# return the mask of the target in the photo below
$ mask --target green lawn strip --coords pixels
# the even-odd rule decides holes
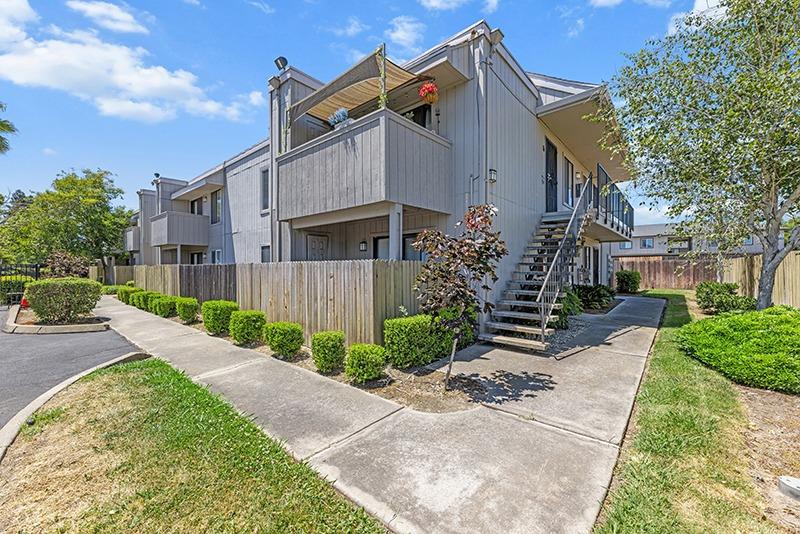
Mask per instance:
[[[123,462],[110,475],[125,487],[134,489],[114,498],[112,503],[92,510],[82,518],[82,528],[100,532],[384,532],[379,523],[341,496],[309,467],[292,459],[275,440],[269,438],[251,421],[237,413],[229,404],[161,361],[153,359],[114,367],[92,374],[84,380],[114,375],[113,387],[123,389],[134,407],[117,417],[96,419],[92,430],[102,436],[105,446],[123,457]]]
[[[761,519],[759,498],[747,473],[746,448],[741,431],[747,423],[735,389],[727,379],[685,354],[678,346],[678,329],[691,320],[686,300],[688,292],[676,290],[656,290],[645,292],[646,296],[668,299],[664,320],[654,345],[634,413],[632,441],[627,443],[615,474],[617,478],[595,530],[602,533],[621,532],[654,533],[673,532],[772,532],[772,527]]]

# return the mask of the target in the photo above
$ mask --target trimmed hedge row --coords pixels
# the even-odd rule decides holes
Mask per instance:
[[[340,369],[344,364],[346,356],[345,335],[344,331],[322,331],[312,335],[311,345],[313,361],[319,372],[324,373],[330,373],[337,369]]]
[[[304,340],[302,325],[297,323],[285,322],[273,322],[265,325],[263,331],[263,340],[278,357],[290,357],[295,355],[301,348]]]
[[[621,270],[616,273],[617,290],[619,293],[632,294],[638,293],[641,281],[641,272],[630,270]]]
[[[381,345],[367,344],[354,344],[349,347],[345,364],[345,372],[346,376],[356,383],[362,383],[379,378],[382,374],[387,362],[387,351]]]
[[[264,313],[260,311],[250,310],[238,310],[231,313],[229,327],[230,335],[237,344],[246,344],[255,342],[261,339],[264,327],[266,323],[266,317]]]
[[[224,333],[228,331],[232,313],[239,310],[238,304],[232,301],[220,300],[210,300],[202,303],[202,316],[205,327],[208,332],[215,335]]]
[[[200,307],[198,300],[196,298],[188,297],[176,297],[176,311],[179,317],[183,322],[188,324],[196,321]]]
[[[144,291],[143,289],[134,287],[125,286],[117,288],[117,298],[122,302],[126,304],[131,304],[130,298],[133,293]]]
[[[149,307],[150,312],[165,318],[174,317],[176,314],[176,303],[177,297],[169,296],[161,296],[151,299]]]
[[[42,322],[60,324],[72,322],[79,317],[90,313],[100,299],[103,285],[93,280],[78,278],[55,278],[30,282],[26,285],[25,296],[31,308]]]

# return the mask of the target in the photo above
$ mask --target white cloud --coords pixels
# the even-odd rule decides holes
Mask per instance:
[[[725,12],[725,8],[721,6],[719,0],[694,0],[693,8],[691,12],[692,15],[702,15],[711,19],[715,19],[723,16]],[[686,12],[676,12],[670,18],[668,25],[667,34],[672,35],[676,33],[683,23],[685,17],[690,14]]]
[[[183,0],[183,2],[189,5],[199,7],[203,7],[202,3],[198,0]]]
[[[499,5],[499,0],[485,0],[484,3],[483,12],[487,14],[494,13],[498,9]]]
[[[590,5],[594,7],[613,7],[621,4],[623,0],[589,0]]]
[[[97,25],[103,28],[113,31],[123,33],[149,33],[148,29],[136,20],[136,18],[126,9],[118,5],[107,2],[94,0],[68,0],[66,3],[67,7],[84,15]]]
[[[268,4],[262,0],[248,0],[248,4],[256,8],[266,15],[270,15],[275,13],[275,9]]]
[[[42,149],[42,154],[49,157],[55,156],[58,153],[55,149],[47,147],[46,147]]]
[[[575,20],[570,28],[567,33],[568,38],[572,38],[576,37],[582,33],[585,27],[585,21],[582,17]]]
[[[672,4],[672,0],[636,0],[642,3],[654,7],[667,8]]]
[[[364,52],[361,50],[338,43],[334,43],[330,45],[331,50],[341,54],[344,59],[344,62],[350,65],[358,62],[366,56],[370,52]]]
[[[427,9],[434,10],[453,10],[458,8],[470,1],[471,0],[419,0],[420,4]],[[489,0],[490,3],[493,0]]]
[[[251,91],[247,96],[248,104],[254,107],[261,107],[266,105],[266,99],[263,93],[259,91]]]
[[[349,17],[345,26],[340,28],[335,28],[331,31],[336,35],[342,37],[353,37],[370,27],[364,24],[356,17]]]
[[[0,41],[0,78],[25,87],[42,87],[65,92],[92,104],[104,115],[150,122],[157,122],[172,119],[181,111],[192,114],[236,120],[242,120],[250,107],[250,95],[240,95],[227,104],[211,99],[194,74],[183,69],[171,70],[159,65],[151,65],[145,61],[149,54],[143,47],[129,47],[104,41],[92,30],[65,31],[55,26],[50,26],[45,30],[49,37],[40,39],[27,35],[24,22],[37,20],[35,12],[22,9],[26,6],[30,9],[27,0],[14,1],[15,11],[0,9],[0,27],[12,29],[3,37],[14,36],[13,40]],[[9,0],[0,0],[0,7],[4,7],[3,2],[9,5]]]
[[[390,27],[383,33],[387,38],[391,42],[399,47],[403,53],[418,54],[421,50],[419,45],[423,38],[426,28],[425,24],[410,16],[403,15],[394,18],[390,22]]]
[[[24,24],[38,20],[38,16],[30,6],[27,0],[0,0],[0,50],[3,45],[18,42],[23,40],[27,37],[24,28]]]

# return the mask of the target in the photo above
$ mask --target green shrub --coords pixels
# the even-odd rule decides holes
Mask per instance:
[[[90,313],[100,299],[101,295],[102,285],[96,281],[79,278],[57,278],[31,282],[26,285],[25,296],[31,308],[42,322],[49,323],[67,323],[73,321],[82,315]]]
[[[118,290],[121,286],[113,285],[103,285],[102,288],[102,294],[107,295],[116,295]]]
[[[473,306],[468,313],[468,320],[461,325],[461,334],[457,348],[462,349],[473,344],[476,338],[476,333],[478,321],[477,309]],[[455,307],[440,309],[437,316],[441,320],[448,321],[456,317],[457,311]],[[441,340],[446,347],[446,351],[445,355],[449,355],[452,345],[452,337],[449,332],[445,332],[445,338]]]
[[[263,329],[266,323],[266,318],[264,312],[253,310],[246,310],[242,311],[232,311],[230,318],[229,329],[230,335],[237,344],[246,344],[258,341],[261,337]]]
[[[237,302],[222,300],[210,300],[202,303],[202,316],[205,327],[208,332],[215,335],[224,333],[228,331],[230,321],[230,317],[233,312],[239,310]]]
[[[0,304],[5,304],[9,303],[8,293],[24,293],[26,284],[34,281],[33,277],[22,275],[5,275],[0,277]]]
[[[625,270],[621,270],[616,273],[617,292],[622,293],[631,294],[638,293],[641,281],[641,275],[639,271]]]
[[[680,329],[679,340],[681,346],[687,353],[720,372],[732,380],[745,385],[796,394],[800,393],[800,310],[787,307],[773,307],[765,310],[741,313],[728,313],[688,324]]]
[[[320,373],[329,373],[337,369],[341,368],[344,364],[346,354],[345,341],[345,333],[342,331],[322,331],[312,335],[311,343],[312,355],[313,360]]]
[[[169,296],[163,296],[161,297],[152,299],[150,302],[150,311],[155,314],[165,318],[174,317],[176,314],[176,305],[177,297]]]
[[[569,327],[568,317],[582,313],[583,309],[580,298],[578,296],[573,290],[567,288],[560,302],[562,307],[558,312],[557,319],[551,323],[556,329],[565,329]]]
[[[426,313],[412,316],[384,320],[384,342],[389,362],[396,368],[404,368],[425,365],[449,354],[452,346],[453,336],[452,332],[445,330]]]
[[[120,301],[132,306],[133,302],[132,298],[134,293],[141,293],[144,289],[137,287],[122,287],[117,290],[117,297]]]
[[[134,293],[131,298],[131,303],[136,307],[142,310],[146,311],[150,311],[150,304],[151,300],[164,296],[158,292],[150,291],[143,291]]]
[[[178,297],[176,300],[176,311],[180,319],[185,323],[192,323],[196,321],[200,307],[196,298],[186,297]]]
[[[133,303],[130,301],[132,294],[144,291],[143,289],[134,287],[122,286],[117,288],[117,296],[120,301],[126,304],[131,304]]]
[[[133,288],[134,286],[135,288],[135,282],[132,280],[125,282],[125,286]]]
[[[278,357],[289,357],[295,355],[300,349],[304,341],[303,329],[301,325],[297,323],[285,322],[274,322],[265,325],[263,331],[263,340]]]
[[[751,297],[737,295],[739,287],[737,283],[722,283],[711,281],[699,283],[695,291],[698,306],[705,311],[712,313],[722,313],[732,311],[749,311],[756,309],[756,300]]]
[[[609,287],[601,284],[596,285],[574,285],[573,290],[580,302],[583,309],[598,310],[602,310],[609,306],[616,292]]]
[[[386,365],[386,351],[382,346],[371,344],[354,344],[349,348],[345,365],[345,373],[354,383],[362,383],[379,378],[381,376]]]

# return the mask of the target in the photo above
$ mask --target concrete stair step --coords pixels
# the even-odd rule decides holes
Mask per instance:
[[[542,329],[538,326],[533,326],[519,325],[510,323],[498,322],[493,321],[485,323],[486,328],[494,330],[501,330],[527,334],[541,338]],[[545,335],[551,334],[554,330],[550,328],[545,328]]]
[[[540,309],[540,303],[533,301],[526,300],[506,299],[501,299],[495,304],[513,307]],[[552,306],[556,309],[560,309],[563,305],[561,303],[557,303]]]
[[[496,344],[516,347],[529,350],[539,351],[543,351],[547,349],[548,345],[540,341],[529,339],[509,336],[505,336],[497,334],[481,334],[477,337],[482,341]]]
[[[505,289],[504,293],[517,296],[528,296],[537,297],[540,291],[536,290],[511,289]],[[552,292],[544,292],[543,295],[549,297],[556,295]]]
[[[504,318],[509,318],[527,320],[534,321],[540,323],[541,317],[539,313],[524,312],[520,311],[506,310],[498,310],[496,309],[492,311],[492,315],[493,319]]]

